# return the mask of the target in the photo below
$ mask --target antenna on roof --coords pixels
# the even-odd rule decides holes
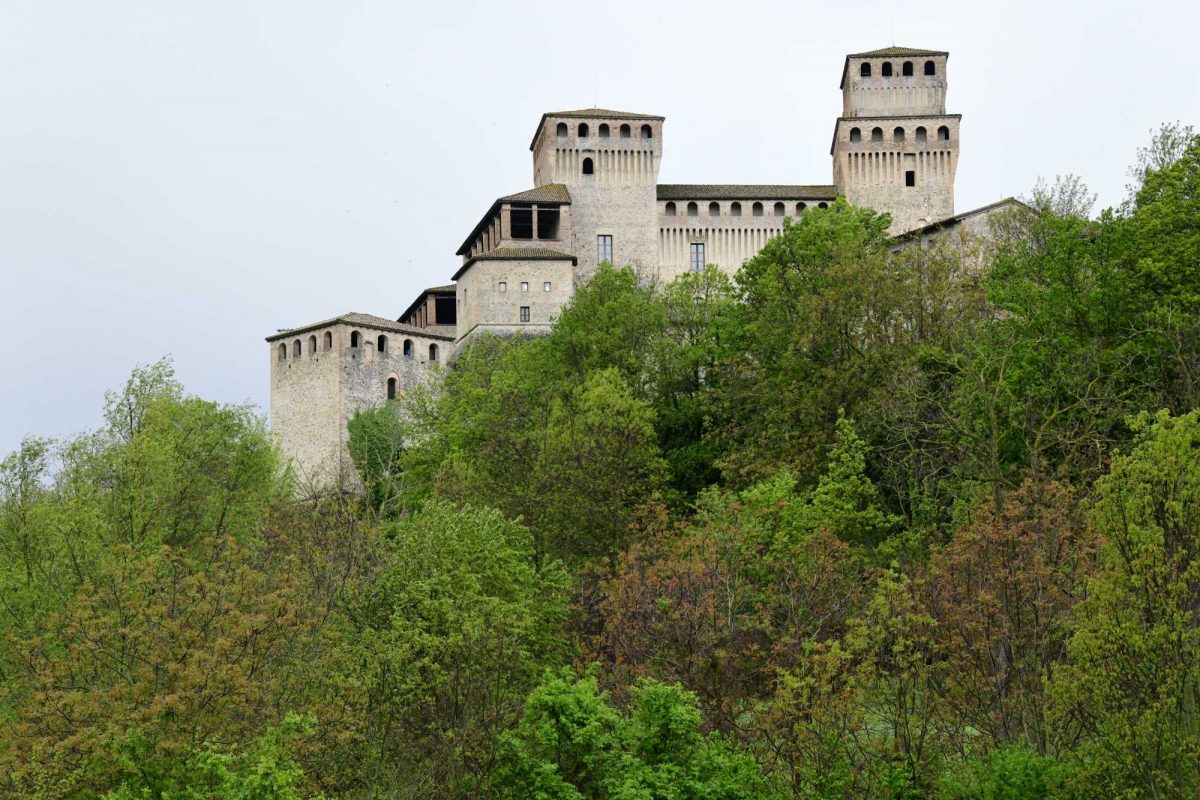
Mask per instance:
[[[594,74],[594,93],[593,108],[598,108],[598,68]]]
[[[895,30],[894,17],[891,21],[891,32],[892,34],[891,39],[891,43],[894,48],[895,44]]]

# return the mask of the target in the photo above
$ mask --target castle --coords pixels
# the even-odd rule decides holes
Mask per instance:
[[[435,376],[439,364],[482,334],[533,334],[547,331],[558,311],[603,262],[632,266],[643,283],[663,285],[684,272],[713,264],[731,274],[782,230],[784,219],[826,206],[837,198],[891,214],[893,234],[919,239],[928,231],[971,227],[1003,203],[955,215],[954,184],[959,152],[960,115],[946,113],[948,52],[892,47],[846,56],[842,72],[843,113],[835,122],[831,147],[833,184],[715,185],[657,183],[663,151],[664,117],[595,108],[542,114],[531,141],[534,188],[496,199],[469,232],[456,253],[463,259],[450,284],[424,290],[397,319],[350,313],[269,335],[272,428],[305,486],[354,486],[358,480],[348,453],[347,421],[360,409],[376,406]]]

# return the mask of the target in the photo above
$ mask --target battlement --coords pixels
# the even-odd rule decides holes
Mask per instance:
[[[585,186],[643,186],[656,184],[662,152],[662,127],[665,117],[600,109],[584,109],[575,111],[549,112],[542,116],[530,146],[533,155],[534,185],[561,184],[571,188]]]
[[[847,56],[842,76],[843,117],[856,117],[935,115],[944,114],[947,87],[946,72],[949,54],[944,51],[921,50],[910,48],[893,47]]]

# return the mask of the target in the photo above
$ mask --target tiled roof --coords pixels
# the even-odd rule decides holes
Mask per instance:
[[[719,185],[697,184],[658,184],[656,197],[660,200],[707,200],[728,199],[732,200],[777,199],[837,199],[836,187],[831,185]]]
[[[570,254],[550,248],[540,247],[500,247],[484,253],[479,254],[466,261],[453,277],[456,281],[472,265],[478,261],[509,260],[570,260],[573,264],[577,263],[576,257]]]
[[[544,186],[499,198],[496,203],[517,202],[571,204],[571,198],[566,186],[562,184],[549,184]]]
[[[424,290],[425,293],[438,293],[455,292],[457,287],[454,283],[440,286],[431,287]]]
[[[912,56],[935,55],[948,55],[948,51],[939,51],[914,48],[892,46],[875,50],[860,53],[850,54],[847,58],[874,57],[883,57],[892,56],[897,57]]]
[[[1013,197],[1008,197],[998,201],[945,218],[899,234],[894,237],[898,242],[921,236],[936,230],[952,226],[974,216],[991,213],[1006,208],[1022,208],[1028,211],[1032,210],[1027,204]]]
[[[427,329],[401,323],[373,315],[356,312],[348,312],[336,317],[290,329],[285,329],[265,338],[268,342],[297,335],[302,333],[336,324],[346,324],[367,327],[394,332],[407,333],[428,338],[447,340],[453,340],[454,336],[440,333],[434,333]]]
[[[428,295],[432,294],[455,293],[457,288],[455,284],[449,284],[441,286],[428,288],[421,291],[404,311],[398,316],[398,321],[402,321],[411,315]]]
[[[548,184],[541,187],[498,198],[489,208],[456,252],[457,255],[463,255],[468,252],[480,233],[487,225],[503,203],[517,202],[570,204],[571,200],[570,195],[564,184]]]
[[[582,118],[605,118],[639,120],[665,120],[662,116],[619,111],[599,108],[582,109],[565,111],[545,112],[543,119],[547,117]]]

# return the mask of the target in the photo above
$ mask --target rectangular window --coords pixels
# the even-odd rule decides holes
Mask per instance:
[[[598,250],[597,263],[613,263],[613,237],[610,235],[599,235],[597,239]]]
[[[704,243],[690,243],[690,270],[697,272],[703,272],[705,265],[705,247]]]
[[[520,309],[520,321],[526,323],[530,321],[530,306],[521,306]]]
[[[527,293],[529,289],[529,285],[528,282],[521,282],[521,290],[523,293]]]
[[[507,289],[507,285],[505,281],[501,281],[499,284],[499,293],[506,293]]]
[[[905,172],[905,187],[915,187],[915,171],[910,170]]]
[[[546,292],[550,292],[551,290],[551,282],[544,282],[543,287],[543,291]]]

